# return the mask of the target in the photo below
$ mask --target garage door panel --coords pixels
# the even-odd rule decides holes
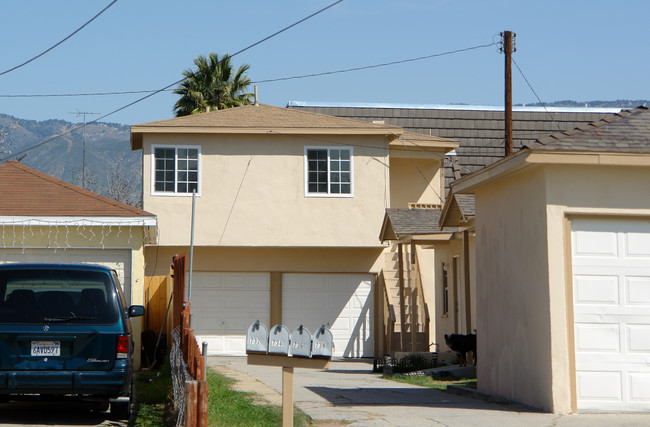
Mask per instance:
[[[578,409],[584,410],[650,411],[650,297],[650,222],[615,220],[572,221],[572,237],[576,368]]]
[[[587,275],[574,275],[575,290],[575,300],[576,304],[594,304],[592,303],[619,305],[619,276]]]
[[[266,273],[216,273],[201,272],[193,274],[192,295],[192,320],[198,342],[208,341],[208,355],[245,355],[245,335],[248,328],[254,321],[258,320],[267,325],[270,318],[270,276]]]
[[[372,276],[365,274],[295,274],[283,274],[283,323],[292,330],[302,324],[314,333],[323,324],[329,327],[333,335],[336,356],[355,357],[372,357],[374,352],[372,321]]]
[[[625,277],[627,299],[627,303],[631,305],[641,305],[650,306],[650,276],[640,277],[629,277]]]
[[[592,372],[579,372],[577,379],[577,385],[579,394],[584,400],[601,401],[611,401],[620,402],[622,399],[622,378],[620,373],[614,372],[601,372],[596,371]]]
[[[641,402],[645,403],[650,402],[650,373],[640,372],[629,372],[630,392],[630,397],[632,401]]]
[[[630,232],[625,236],[625,240],[626,256],[637,257],[650,258],[650,233],[636,233]]]
[[[628,345],[628,351],[633,352],[637,352],[646,353],[650,354],[650,325],[645,324],[643,325],[627,325]],[[650,357],[649,360],[650,363]]]
[[[576,350],[583,352],[620,352],[620,328],[618,324],[592,324],[576,323],[575,327],[576,335]]]

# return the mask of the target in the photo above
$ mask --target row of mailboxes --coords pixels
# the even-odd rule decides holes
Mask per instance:
[[[333,352],[333,339],[331,331],[323,325],[318,330],[313,336],[309,331],[301,325],[290,334],[286,326],[280,324],[273,326],[269,332],[264,324],[256,321],[248,328],[246,340],[246,349],[247,353],[253,353],[291,355],[295,357],[304,357],[308,358],[317,357],[331,357]]]

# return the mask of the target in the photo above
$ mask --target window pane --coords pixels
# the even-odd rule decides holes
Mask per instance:
[[[340,169],[340,162],[336,161],[330,161],[330,170],[333,171],[339,171]]]
[[[189,172],[188,175],[188,181],[197,183],[198,181],[198,173],[196,172]]]
[[[178,163],[178,169],[181,170],[187,170],[187,164],[188,164],[187,160],[179,160]]]
[[[340,192],[340,185],[338,184],[331,184],[330,187],[330,192],[334,194],[339,194]]]
[[[165,188],[164,183],[160,182],[156,182],[155,185],[155,191],[165,191]]]
[[[189,160],[188,165],[188,169],[191,170],[195,171],[198,170],[198,160]]]
[[[338,183],[342,181],[340,180],[341,174],[337,172],[335,173],[331,173],[330,178],[331,176],[331,182],[334,183]]]
[[[350,150],[340,150],[340,159],[343,160],[349,160],[350,158]]]
[[[187,193],[187,184],[185,183],[179,183],[178,186],[177,191],[180,193]]]
[[[317,184],[313,183],[309,183],[308,186],[308,192],[313,193],[317,192],[318,188]]]
[[[179,171],[178,178],[179,181],[187,181],[187,172],[183,171]]]
[[[341,173],[341,178],[340,182],[346,183],[350,183],[350,173]]]
[[[194,191],[198,192],[198,184],[196,183],[192,183],[188,184],[188,186],[189,191],[188,192],[192,193]]]
[[[327,184],[325,183],[321,183],[323,184],[318,184],[318,188],[317,192],[322,193],[327,193]]]
[[[341,193],[346,194],[351,194],[351,185],[349,184],[342,184],[341,187]]]
[[[350,171],[350,162],[348,161],[343,161],[345,162],[341,162],[341,171]]]
[[[198,149],[188,149],[187,152],[187,158],[189,159],[193,159],[197,160],[198,158]]]

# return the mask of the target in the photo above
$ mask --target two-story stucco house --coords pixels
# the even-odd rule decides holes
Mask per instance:
[[[256,319],[270,327],[281,322],[291,330],[302,324],[313,332],[324,323],[333,331],[336,356],[369,357],[383,353],[387,328],[384,320],[389,293],[382,278],[389,249],[377,240],[386,208],[408,208],[410,204],[440,206],[444,201],[443,155],[458,146],[454,140],[405,132],[400,127],[371,123],[264,105],[251,105],[242,107],[136,125],[131,128],[132,149],[143,150],[144,208],[158,216],[159,242],[145,249],[147,276],[167,273],[173,254],[188,253],[191,238],[192,198],[195,191],[195,224],[191,287],[192,325],[199,340],[209,342],[209,354],[245,354],[245,331]]]

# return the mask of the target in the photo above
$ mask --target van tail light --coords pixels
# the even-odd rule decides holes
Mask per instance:
[[[118,335],[117,339],[116,354],[116,358],[121,359],[128,358],[129,347],[129,343],[128,336],[126,335]]]

